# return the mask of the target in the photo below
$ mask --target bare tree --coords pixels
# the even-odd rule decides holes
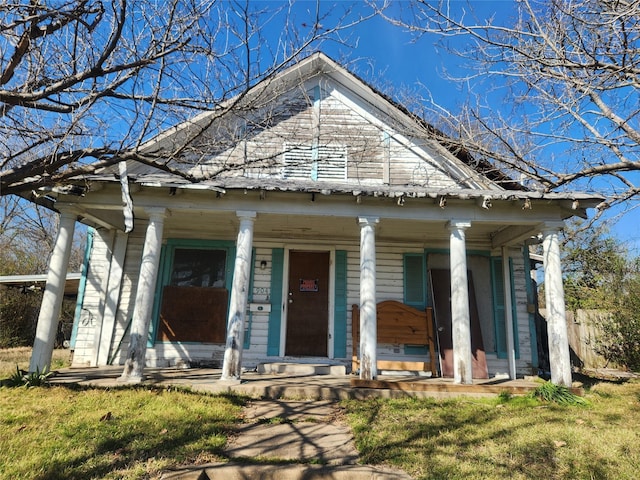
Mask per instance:
[[[198,180],[189,169],[178,168],[167,159],[186,158],[185,151],[208,125],[194,124],[187,141],[175,152],[165,143],[162,150],[145,148],[145,141],[171,126],[202,112],[227,113],[237,107],[244,94],[260,81],[270,78],[300,56],[318,47],[324,41],[349,42],[344,36],[349,29],[366,19],[353,13],[348,4],[305,3],[306,9],[295,8],[294,3],[264,3],[245,0],[173,0],[163,1],[141,0],[104,2],[100,0],[70,0],[58,2],[32,0],[4,3],[0,10],[0,195],[28,192],[57,187],[69,179],[124,160],[134,160],[172,172],[194,181]],[[275,33],[276,40],[265,41],[265,35]]]
[[[471,69],[466,77],[456,79],[474,87],[468,91],[468,100],[459,112],[452,112],[428,97],[421,102],[422,113],[477,158],[491,161],[498,167],[529,180],[538,188],[548,191],[567,188],[596,190],[605,194],[608,200],[600,205],[600,211],[617,204],[624,204],[630,208],[637,204],[640,190],[640,3],[636,0],[519,0],[515,7],[516,16],[507,20],[491,18],[478,20],[474,15],[473,3],[422,0],[405,4],[400,13],[392,17],[381,11],[389,21],[411,31],[418,37],[427,34],[437,34],[446,48],[456,54]],[[372,6],[385,6],[379,2],[372,2]]]
[[[53,250],[55,234],[58,227],[59,217],[55,212],[39,207],[17,196],[12,195],[0,196],[0,275],[35,274],[47,273],[49,258]],[[75,234],[70,258],[69,271],[79,272],[83,262],[86,239],[86,228],[78,228]]]

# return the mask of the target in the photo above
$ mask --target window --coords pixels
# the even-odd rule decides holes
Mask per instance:
[[[325,181],[328,180],[345,180],[347,177],[347,156],[346,147],[342,146],[309,146],[291,145],[285,147],[284,160],[283,178],[288,179],[305,179]]]
[[[426,261],[423,254],[404,254],[403,261],[404,278],[403,279],[404,303],[417,309],[424,310],[426,306],[426,296],[427,282],[425,273]],[[424,355],[428,354],[428,345],[404,345],[404,353],[408,355]]]
[[[176,248],[174,251],[173,266],[171,276],[171,285],[178,286],[208,287],[225,288],[225,280],[226,250],[206,250],[196,249]]]
[[[227,263],[234,258],[233,245],[229,242],[202,242],[183,240],[169,240],[163,250],[163,260],[158,292],[160,297],[156,317],[157,321],[156,336],[157,340],[163,342],[194,342],[223,344],[226,339],[226,324],[228,311],[229,293],[232,272]]]
[[[404,263],[404,303],[420,310],[424,310],[426,306],[426,282],[425,269],[426,263],[423,254],[405,254],[403,259]]]

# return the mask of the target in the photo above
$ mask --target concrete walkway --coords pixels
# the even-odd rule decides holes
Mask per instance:
[[[342,413],[336,402],[325,401],[255,400],[246,406],[244,412],[244,421],[226,447],[225,453],[229,456],[231,462],[189,467],[165,473],[161,478],[165,480],[248,479],[300,480],[305,479],[335,479],[354,480],[367,479],[388,480],[412,479],[403,472],[381,467],[358,465],[358,455],[350,429],[342,420]]]

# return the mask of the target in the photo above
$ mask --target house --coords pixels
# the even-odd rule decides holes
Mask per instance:
[[[198,363],[223,367],[223,379],[239,380],[243,368],[253,368],[264,362],[320,362],[351,367],[353,351],[361,379],[375,379],[381,366],[430,364],[437,375],[452,376],[457,383],[471,383],[473,378],[507,374],[512,378],[537,370],[534,298],[529,267],[529,245],[542,240],[552,381],[570,386],[571,378],[558,235],[566,218],[582,216],[602,198],[584,193],[545,193],[529,190],[490,165],[449,147],[442,135],[323,54],[317,52],[212,112],[205,113],[160,135],[141,149],[166,156],[163,169],[130,161],[81,179],[88,188],[83,197],[60,192],[54,204],[62,219],[35,342],[31,369],[48,364],[60,295],[57,279],[65,275],[71,235],[76,219],[93,227],[74,334],[74,365],[123,365],[123,381],[140,381],[144,366],[169,366]],[[391,313],[391,330],[405,330],[404,336],[379,336],[380,305],[391,301],[419,312],[429,311],[428,322],[436,322],[432,337],[408,333],[403,315]]]

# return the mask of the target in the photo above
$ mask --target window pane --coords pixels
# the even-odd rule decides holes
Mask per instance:
[[[425,263],[423,255],[405,254],[404,259],[404,287],[405,303],[416,308],[421,309],[425,308],[425,298],[424,269]]]
[[[171,279],[171,285],[178,286],[210,287],[225,288],[225,276],[226,254],[225,250],[183,249],[175,249],[174,256],[173,269]]]

